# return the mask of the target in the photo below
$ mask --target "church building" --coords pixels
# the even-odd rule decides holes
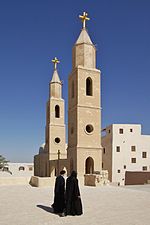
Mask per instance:
[[[101,74],[100,70],[96,68],[96,49],[90,38],[86,28],[86,21],[88,21],[87,13],[84,12],[82,16],[79,16],[82,22],[83,26],[80,34],[72,49],[72,70],[68,79],[68,143],[66,146],[66,133],[64,104],[65,104],[64,100],[62,97],[62,83],[60,80],[57,69],[58,59],[55,57],[52,61],[54,64],[54,71],[49,86],[49,97],[46,108],[46,119],[45,142],[39,149],[39,154],[34,156],[34,170],[35,176],[50,177],[58,175],[60,170],[66,169],[68,176],[72,170],[76,170],[79,176],[83,176],[85,174],[91,174],[100,172],[102,168],[102,157],[101,134],[101,88],[100,84],[101,78]]]

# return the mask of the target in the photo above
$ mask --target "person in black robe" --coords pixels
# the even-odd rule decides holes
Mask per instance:
[[[65,183],[64,174],[66,173],[63,169],[60,173],[60,175],[56,178],[54,192],[54,203],[52,205],[54,212],[55,213],[59,214],[60,216],[64,216],[65,202]]]
[[[66,197],[65,195],[66,199],[66,215],[81,215],[83,213],[82,208],[82,204],[80,195],[80,191],[79,189],[77,175],[76,171],[72,171],[71,176],[68,177],[66,183]]]

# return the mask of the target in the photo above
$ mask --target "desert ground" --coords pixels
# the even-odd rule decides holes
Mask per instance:
[[[91,187],[82,186],[80,187],[83,205],[84,213],[82,216],[74,216],[60,217],[57,215],[52,213],[51,209],[51,205],[53,202],[53,187],[36,188],[28,185],[13,185],[11,186],[0,186],[0,191],[1,195],[0,202],[0,225],[59,225],[63,224],[72,225],[92,225],[90,224],[99,225],[150,225],[150,185],[136,186],[117,187],[113,186]]]

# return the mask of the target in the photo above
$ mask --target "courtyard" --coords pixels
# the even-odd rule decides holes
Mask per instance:
[[[80,187],[84,213],[82,216],[74,216],[60,217],[56,215],[51,212],[51,205],[53,202],[53,187],[36,188],[28,185],[16,185],[11,186],[0,186],[1,199],[0,202],[0,225],[58,225],[62,224],[75,225],[75,224],[80,225],[84,224],[89,225],[93,224],[96,225],[150,225],[150,185],[136,186],[131,186],[117,187],[113,186],[91,187],[82,186]]]

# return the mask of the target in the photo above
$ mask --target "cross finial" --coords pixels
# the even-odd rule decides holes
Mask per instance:
[[[87,17],[88,15],[88,13],[87,12],[83,12],[83,15],[79,15],[79,17],[81,20],[83,24],[83,29],[84,29],[86,24],[86,20],[90,20],[91,19]]]
[[[54,67],[55,71],[57,68],[57,64],[61,62],[56,58],[58,57],[55,57],[52,61],[54,63]]]

